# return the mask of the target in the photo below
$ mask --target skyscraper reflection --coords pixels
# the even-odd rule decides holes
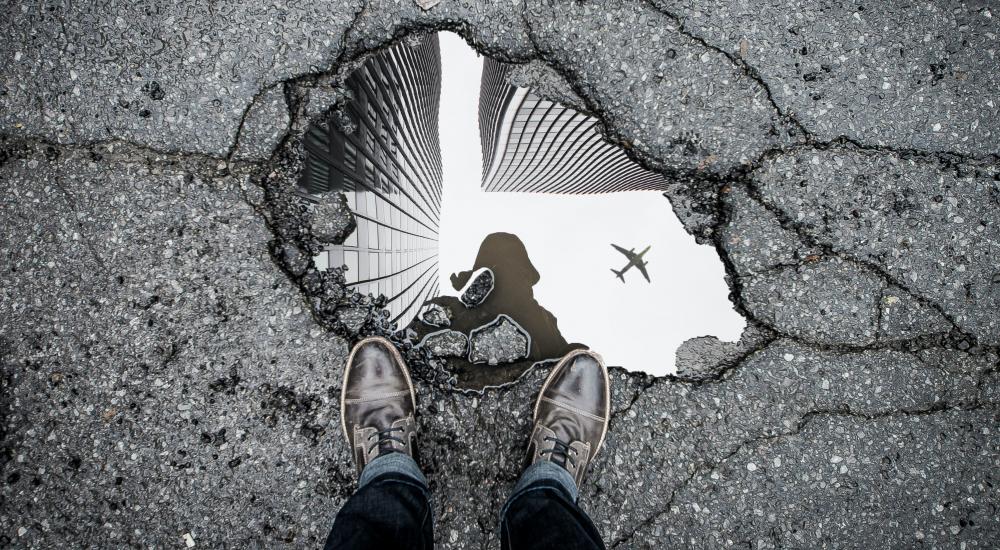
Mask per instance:
[[[390,300],[387,306],[395,322],[404,325],[413,318],[425,300],[438,294],[437,252],[442,178],[438,124],[441,78],[439,39],[436,34],[424,37],[415,45],[400,43],[372,57],[349,77],[345,86],[354,94],[345,111],[357,128],[348,134],[335,123],[312,125],[306,136],[306,167],[300,186],[308,194],[343,191],[359,225],[342,245],[331,246],[316,258],[317,268],[347,265],[347,284],[363,294],[384,295]]]

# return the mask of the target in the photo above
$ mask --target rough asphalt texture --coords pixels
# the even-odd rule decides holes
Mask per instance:
[[[461,294],[460,299],[467,307],[476,307],[484,302],[494,288],[495,279],[492,270],[486,268],[480,273],[469,283],[465,291]]]
[[[492,322],[475,329],[469,335],[470,350],[469,355],[469,361],[473,363],[485,363],[492,365],[512,362],[528,358],[530,354],[531,346],[530,335],[512,319],[505,315],[500,315]]]
[[[0,221],[0,344],[2,425],[0,547],[182,547],[188,534],[198,547],[317,546],[354,483],[336,412],[340,374],[350,342],[373,325],[368,306],[303,298],[317,285],[298,248],[272,246],[284,227],[265,196],[283,146],[287,152],[308,121],[340,97],[327,82],[372,50],[418,30],[455,29],[487,55],[532,65],[516,77],[599,117],[609,138],[677,183],[667,194],[691,235],[716,248],[727,267],[733,302],[753,328],[740,345],[701,340],[683,347],[684,375],[659,379],[614,370],[614,424],[581,497],[611,547],[995,547],[1000,545],[1000,388],[1000,150],[999,14],[989,2],[760,3],[653,0],[646,2],[444,2],[426,12],[407,1],[186,3],[112,2],[13,3],[0,23]],[[546,370],[540,366],[504,388],[462,393],[421,375],[422,462],[435,494],[437,537],[441,548],[496,547],[496,510],[519,473],[531,401]]]
[[[434,355],[440,357],[465,357],[468,352],[469,346],[469,338],[464,333],[452,330],[444,329],[427,335],[421,340],[420,345],[428,348],[429,352]]]

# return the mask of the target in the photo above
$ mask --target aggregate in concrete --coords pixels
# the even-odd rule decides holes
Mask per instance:
[[[256,97],[280,81],[328,67],[339,55],[345,31],[361,6],[359,2],[292,4],[228,0],[213,5],[194,2],[167,5],[156,2],[115,1],[109,2],[10,3],[0,24],[0,66],[4,66],[0,96],[0,125],[10,134],[68,143],[122,139],[160,150],[226,155],[234,146],[240,124]]]
[[[920,297],[970,335],[987,344],[1000,344],[1000,270],[996,261],[1000,255],[1000,168],[997,164],[966,164],[933,158],[912,158],[896,153],[850,150],[828,150],[782,155],[764,163],[753,179],[761,198],[810,241],[844,257],[851,258],[882,273],[886,279]]]
[[[445,329],[428,334],[421,340],[420,345],[426,347],[431,354],[440,357],[463,357],[468,353],[469,345],[469,337],[462,332]]]
[[[877,3],[847,2],[834,5],[816,0],[747,3],[736,0],[650,0],[655,6],[675,19],[684,32],[718,49],[766,83],[777,107],[793,116],[810,134],[825,142],[842,136],[871,145],[980,156],[995,154],[1000,130],[1000,77],[995,70],[1000,60],[997,38],[1000,33],[997,5],[987,2],[956,3],[936,0],[915,4],[900,0],[891,0]]]

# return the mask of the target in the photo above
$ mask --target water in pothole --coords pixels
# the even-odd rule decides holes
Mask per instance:
[[[660,190],[591,193],[595,191],[662,188],[663,179],[631,162],[622,151],[602,141],[593,118],[540,98],[528,89],[509,86],[511,67],[482,59],[455,34],[443,33],[380,52],[353,75],[349,86],[355,95],[348,114],[359,128],[348,137],[335,129],[312,130],[306,147],[313,159],[309,177],[327,190],[343,190],[359,226],[343,245],[332,247],[317,259],[317,267],[348,265],[347,283],[362,293],[387,295],[393,320],[416,331],[415,338],[447,361],[466,386],[509,380],[536,360],[552,358],[583,345],[601,353],[609,364],[660,375],[676,371],[676,350],[685,340],[711,334],[724,341],[737,341],[746,323],[729,302],[723,265],[712,247],[699,245],[683,229]],[[448,309],[452,322],[433,326],[413,316],[427,298]],[[643,258],[650,281],[634,266],[623,274],[624,282],[614,273],[629,262],[612,244],[639,251],[651,247]],[[461,298],[470,285],[482,291],[490,282],[494,286],[479,304],[474,291]],[[476,278],[488,267],[490,280]]]
[[[452,274],[474,269],[481,243],[497,231],[518,236],[539,276],[533,287],[523,282],[538,304],[554,316],[562,336],[568,343],[582,343],[601,353],[609,364],[661,375],[675,370],[675,352],[684,340],[708,334],[729,341],[737,341],[745,324],[728,299],[724,268],[713,248],[696,244],[673,214],[667,199],[658,191],[633,191],[592,195],[509,192],[487,192],[482,189],[482,153],[479,128],[480,78],[483,61],[457,34],[441,33],[442,82],[439,127],[441,143],[444,193],[439,236],[439,286],[442,294],[452,293]],[[624,284],[610,269],[620,270],[628,260],[611,246],[612,242],[637,251],[652,246],[645,256],[650,283],[634,267],[624,274]]]

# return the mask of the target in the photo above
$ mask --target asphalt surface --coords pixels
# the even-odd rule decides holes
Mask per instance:
[[[318,546],[355,483],[336,408],[342,366],[352,340],[388,331],[375,304],[344,292],[340,274],[311,271],[309,216],[286,192],[300,165],[299,136],[310,120],[341,100],[336,76],[372,50],[412,32],[451,29],[500,60],[532,63],[515,77],[599,117],[609,138],[676,182],[663,206],[725,262],[734,304],[752,326],[740,344],[700,338],[681,347],[679,376],[658,379],[615,369],[613,428],[580,496],[611,547],[903,547],[984,548],[1000,546],[1000,388],[1000,172],[996,8],[987,2],[863,3],[615,2],[444,2],[426,12],[410,2],[246,3],[228,1],[167,6],[150,2],[11,4],[0,21],[0,270],[1,547],[185,547]],[[400,341],[418,367],[422,464],[435,492],[436,535],[441,548],[497,547],[496,511],[519,474],[530,406],[547,367],[538,366],[507,385],[478,392],[455,390],[446,369]]]

